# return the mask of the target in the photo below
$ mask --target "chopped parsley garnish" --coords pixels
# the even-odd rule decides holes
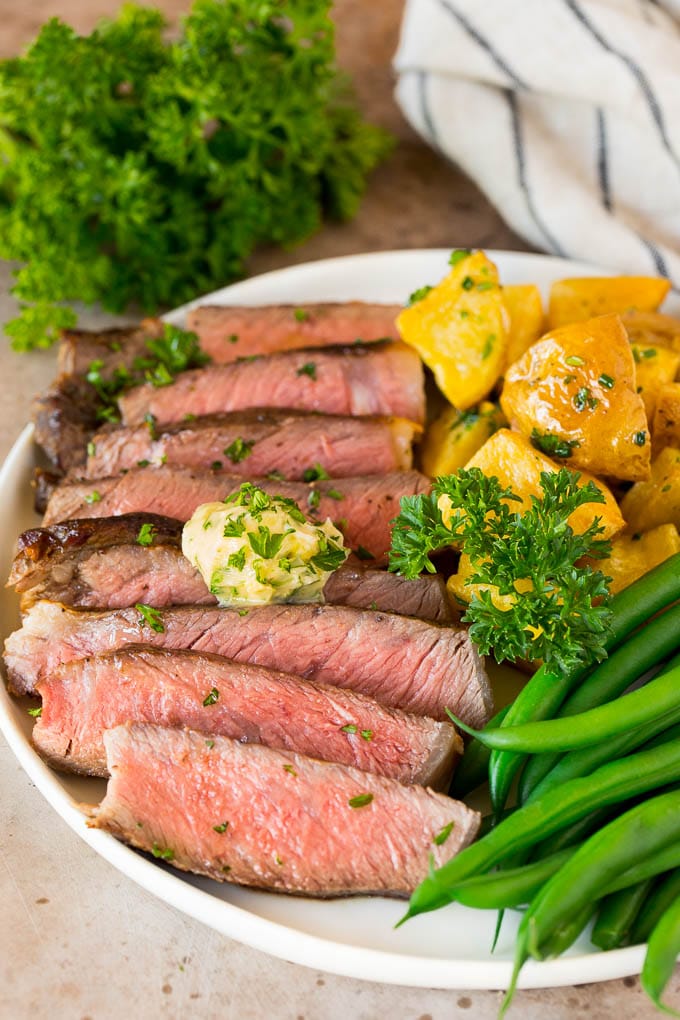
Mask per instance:
[[[275,469],[268,472],[265,476],[266,479],[272,481],[285,481],[285,477],[279,469]]]
[[[241,549],[229,555],[227,561],[227,567],[240,571],[245,567],[246,551],[245,547],[242,547]]]
[[[211,463],[211,470],[216,471],[221,470],[223,467],[223,462],[219,460],[216,460]]]
[[[347,724],[341,727],[341,731],[350,734],[356,734],[359,728],[354,724]]]
[[[451,267],[455,267],[466,258],[471,255],[471,249],[456,249],[450,254],[448,262]]]
[[[376,559],[374,555],[362,545],[359,545],[355,551],[356,554],[359,559],[365,561],[372,560]]]
[[[219,834],[225,833],[228,827],[229,823],[228,821],[225,821],[212,827],[215,832]]]
[[[168,861],[173,860],[175,855],[173,850],[169,848],[162,848],[154,841],[151,850],[152,855],[156,858]]]
[[[495,287],[497,285],[492,281],[482,281],[476,285],[477,291],[482,292],[487,291]]]
[[[654,348],[641,348],[633,344],[632,351],[634,361],[639,364],[641,361],[653,358],[657,356],[657,350]]]
[[[346,550],[336,546],[326,538],[319,538],[319,552],[311,558],[311,562],[319,571],[333,571],[343,564],[346,558]]]
[[[208,748],[209,749],[213,749],[215,744],[215,741],[211,739],[205,739],[205,744]]]
[[[294,308],[294,317],[296,321],[301,323],[307,321],[310,317],[309,312],[302,308]]]
[[[316,368],[316,364],[313,362],[307,362],[300,367],[296,372],[297,376],[305,375],[314,381],[318,380],[317,379]]]
[[[580,442],[577,440],[569,440],[554,434],[547,433],[543,434],[534,428],[529,439],[534,447],[549,456],[565,459],[571,458],[573,449],[580,447]]]
[[[438,832],[433,838],[433,843],[438,846],[444,844],[448,839],[454,827],[455,822],[451,821]]]
[[[97,490],[93,490],[92,492],[85,495],[84,499],[87,504],[93,504],[101,501],[101,493]]]
[[[283,767],[284,771],[293,776],[297,778],[297,773],[292,764],[284,764]]]
[[[158,610],[148,605],[140,603],[135,603],[135,609],[140,613],[139,622],[140,626],[147,625],[154,631],[158,633],[164,633],[165,628]]]
[[[136,542],[142,546],[149,546],[153,544],[155,529],[153,524],[147,522],[141,525],[140,529],[136,537]]]
[[[241,537],[245,531],[245,525],[243,522],[243,514],[241,516],[227,520],[223,529],[223,537]],[[209,519],[206,523],[209,523]]]
[[[230,445],[223,450],[224,455],[233,463],[239,463],[251,455],[254,444],[254,441],[245,440],[241,437],[237,437]]]
[[[34,708],[30,708],[27,710],[28,714],[34,718],[40,718],[42,713],[42,706]]]
[[[283,533],[271,533],[270,529],[264,525],[259,525],[257,532],[248,532],[247,537],[249,543],[254,553],[264,559],[273,559],[280,550],[285,534]]]
[[[608,389],[612,389],[615,384],[615,379],[607,374],[602,373],[598,379],[598,383],[604,388]]]
[[[491,354],[494,348],[495,343],[497,338],[495,334],[489,334],[486,338],[481,354],[481,359],[486,360]]]
[[[303,481],[309,483],[319,480],[327,480],[331,477],[329,474],[321,464],[317,462],[311,467],[306,469],[303,473]]]
[[[138,461],[137,462],[137,467],[143,468],[149,466],[150,462],[148,459],[145,458]]]
[[[155,416],[151,413],[147,412],[144,417],[144,421],[147,426],[149,433],[151,439],[157,439],[157,420]]]
[[[425,285],[418,288],[411,293],[408,299],[408,305],[409,307],[425,298],[434,288],[430,285]]]
[[[246,609],[240,609],[238,612],[239,617],[244,617],[248,615],[250,610]]]
[[[240,337],[236,334],[230,334],[228,338],[228,342],[232,344],[234,344],[238,342]]]
[[[371,729],[364,729],[360,731],[361,738],[367,741],[372,741],[374,733]]]
[[[572,404],[578,412],[582,412],[587,408],[592,410],[596,408],[599,402],[597,398],[593,397],[592,393],[588,387],[584,386],[578,389],[572,400]]]
[[[96,452],[96,445],[93,441],[89,441],[87,445],[87,457],[91,457],[95,456]]]
[[[645,431],[639,431],[634,433],[633,438],[633,443],[637,446],[643,447],[646,443],[647,435]]]
[[[580,367],[585,365],[585,360],[581,356],[575,355],[565,357],[565,362],[568,366],[573,367]]]
[[[464,290],[468,291],[472,289],[474,285],[474,281],[471,276],[466,276],[462,281],[461,285]]]
[[[319,506],[321,497],[319,491],[316,489],[312,489],[309,493],[307,501],[309,507],[314,510]]]
[[[326,493],[327,497],[337,501],[344,499],[344,494],[339,490],[335,488],[330,488],[332,489],[328,489]]]
[[[365,794],[360,794],[349,799],[348,803],[350,808],[357,809],[369,805],[373,800],[375,796],[371,793],[363,793]]]
[[[567,521],[579,506],[605,503],[604,493],[593,481],[581,485],[577,474],[565,469],[540,473],[542,496],[532,496],[530,508],[517,512],[518,495],[473,467],[434,480],[432,494],[402,497],[401,512],[394,525],[389,568],[413,579],[423,571],[436,572],[430,557],[433,552],[454,545],[470,558],[473,570],[467,583],[474,585],[463,621],[470,624],[470,636],[484,655],[493,650],[497,660],[543,659],[549,669],[560,672],[604,658],[609,620],[607,577],[582,560],[585,556],[597,560],[609,555],[611,545],[601,538],[603,530],[598,515],[581,534],[575,534]],[[496,595],[505,596],[502,607],[493,602]],[[439,502],[447,506],[446,523]]]
[[[216,704],[219,698],[219,692],[216,687],[212,687],[211,689],[204,699],[202,703],[204,707],[208,707]]]

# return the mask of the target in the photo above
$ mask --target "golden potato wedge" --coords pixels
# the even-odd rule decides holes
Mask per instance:
[[[680,447],[667,446],[652,460],[650,480],[636,483],[625,495],[621,501],[621,511],[632,533],[644,533],[664,524],[672,523],[680,528]]]
[[[680,350],[680,319],[662,313],[633,311],[624,313],[621,317],[632,343],[658,345],[669,347],[675,350]]]
[[[661,387],[657,394],[656,407],[652,425],[653,441],[653,448],[655,454],[667,446],[672,446],[680,449],[680,383],[673,382]]]
[[[425,363],[433,372],[437,385],[450,403],[461,410],[469,409],[489,394],[504,368],[507,344],[508,320],[495,265],[482,253],[453,252],[451,272],[423,297],[401,312],[397,320],[397,326],[404,341],[416,349]]]
[[[680,536],[675,524],[664,524],[642,534],[620,536],[613,541],[611,555],[605,562],[597,564],[604,574],[612,578],[609,588],[612,595],[628,586],[644,574],[676,553],[680,551]]]
[[[627,335],[618,315],[608,315],[566,326],[548,333],[507,370],[501,398],[501,406],[511,426],[531,438],[534,444],[545,453],[558,459],[568,460],[570,467],[620,479],[636,481],[648,478],[651,452],[647,419],[641,396],[636,393],[635,366]]]
[[[473,594],[478,594],[483,590],[491,590],[493,605],[504,611],[512,609],[515,603],[513,595],[500,595],[496,586],[490,585],[469,584],[468,580],[475,572],[469,556],[461,553],[457,572],[450,577],[447,582],[447,591],[454,606],[463,607],[469,603]],[[515,584],[516,589],[520,594],[531,590],[532,582],[528,579],[520,579]]]
[[[616,276],[612,277],[591,277],[563,279],[554,283],[550,291],[548,320],[550,330],[576,322],[607,314],[633,311],[652,312],[657,309],[670,289],[669,280],[655,277]]]
[[[666,347],[649,344],[632,343],[631,348],[636,367],[636,389],[643,401],[649,426],[653,423],[659,393],[664,386],[673,382],[680,367],[680,353]]]
[[[533,447],[525,436],[504,428],[496,432],[471,459],[465,467],[478,467],[485,475],[497,477],[502,487],[509,487],[521,498],[525,508],[531,506],[531,495],[541,496],[540,476],[543,471],[553,472],[559,470],[560,466]],[[599,517],[604,530],[602,537],[610,538],[623,530],[625,522],[614,497],[606,485],[585,472],[580,472],[582,485],[592,480],[602,491],[606,501],[602,504],[586,504],[575,511],[571,516],[569,522],[574,532],[581,533],[590,525],[595,517]],[[517,509],[521,504],[513,503]]]
[[[544,312],[541,294],[537,286],[530,284],[528,285],[507,285],[502,288],[503,301],[509,316],[509,326],[506,365],[510,365],[521,357],[529,347],[539,339],[544,330]]]
[[[427,429],[421,450],[421,463],[423,471],[432,477],[453,473],[464,466],[467,462],[484,443],[505,421],[499,406],[485,401],[477,407],[462,412],[452,407],[447,408]]]

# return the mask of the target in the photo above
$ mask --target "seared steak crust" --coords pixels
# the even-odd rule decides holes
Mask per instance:
[[[57,603],[39,602],[25,614],[22,626],[5,641],[5,658],[10,684],[15,693],[32,692],[39,680],[50,675],[59,664],[118,649],[141,641],[154,647],[185,648],[217,654],[241,662],[250,662],[371,696],[382,704],[438,719],[447,719],[447,708],[470,725],[481,728],[487,721],[493,704],[482,662],[466,631],[402,616],[331,605],[288,604],[253,607],[243,616],[238,609],[211,607],[173,607],[158,610],[154,628],[133,608],[104,612],[71,610]]]
[[[43,711],[31,737],[39,752],[55,766],[86,774],[107,775],[103,732],[127,721],[146,722],[167,726],[187,726],[211,734],[220,734],[247,743],[260,743],[350,765],[404,782],[440,787],[449,781],[455,757],[463,746],[452,725],[386,708],[357,693],[300,679],[292,675],[249,664],[238,664],[212,654],[131,646],[124,650],[61,665],[39,685]]]
[[[13,586],[21,596],[23,610],[42,598],[79,608],[98,609],[124,608],[140,601],[155,607],[186,604],[216,604],[216,598],[208,592],[202,577],[181,553],[182,522],[152,514],[129,514],[116,517],[73,520],[24,532],[20,537],[7,586]],[[348,563],[333,573],[326,583],[325,596],[327,602],[423,618],[442,623],[451,621],[452,614],[443,579],[437,575],[424,575],[411,581],[382,570],[366,569]],[[140,545],[138,539],[144,525],[150,526],[150,545]]]
[[[198,732],[134,724],[107,731],[105,740],[110,777],[105,800],[91,811],[93,825],[142,850],[153,851],[181,869],[240,884],[317,896],[330,896],[375,892],[408,895],[428,873],[430,859],[438,868],[475,838],[480,816],[457,801],[418,786],[408,786],[343,765],[325,763],[300,755],[217,736],[208,741]]]

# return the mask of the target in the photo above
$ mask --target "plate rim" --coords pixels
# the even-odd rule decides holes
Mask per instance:
[[[74,833],[117,870],[156,897],[211,928],[246,945],[285,960],[338,975],[396,985],[445,989],[495,990],[507,987],[513,969],[510,960],[429,957],[366,947],[299,930],[212,895],[186,881],[181,874],[147,858],[100,830],[86,828],[84,815],[57,776],[38,756],[16,720],[16,707],[3,682],[0,692],[0,729],[18,761],[38,790]],[[451,248],[419,249],[415,248],[363,253],[305,262],[264,273],[203,295],[163,316],[166,321],[180,324],[189,308],[212,301],[223,304],[234,302],[244,303],[261,288],[284,279],[294,284],[312,272],[333,272],[354,263],[407,262],[420,258],[443,259],[443,266]],[[520,973],[519,988],[546,988],[608,980],[640,973],[645,947],[641,945],[608,951],[594,951],[543,962],[529,961]],[[571,275],[611,275],[611,271],[590,263],[537,253],[485,249],[490,258],[521,267],[539,264],[568,266]],[[23,472],[33,456],[33,425],[25,425],[0,468],[0,500],[15,476]],[[262,295],[252,303],[263,303]]]

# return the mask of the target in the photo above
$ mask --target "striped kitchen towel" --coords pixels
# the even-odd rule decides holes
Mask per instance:
[[[578,257],[629,273],[660,273],[680,287],[680,0],[411,0],[407,0],[400,45],[394,62],[398,73],[397,97],[406,116],[423,137],[475,180],[510,225],[536,247],[564,256]]]

